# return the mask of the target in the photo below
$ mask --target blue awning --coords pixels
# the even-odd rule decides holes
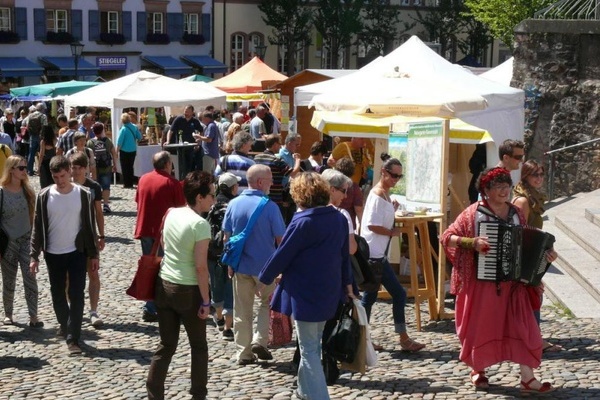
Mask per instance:
[[[54,70],[58,70],[58,75],[63,76],[71,76],[75,75],[75,62],[74,57],[40,57],[39,60],[48,68]],[[77,74],[81,76],[98,75],[98,68],[81,57],[78,62]]]
[[[163,70],[165,75],[187,75],[192,73],[192,68],[184,63],[172,57],[168,56],[141,56],[142,60],[145,61],[153,66]]]
[[[193,66],[202,69],[202,72],[207,73],[224,73],[228,71],[228,67],[224,64],[216,60],[209,56],[201,55],[199,56],[182,56],[181,59]]]
[[[22,57],[0,57],[0,69],[2,77],[12,77],[35,76],[39,76],[43,75],[43,68],[39,65],[33,62],[26,58]]]

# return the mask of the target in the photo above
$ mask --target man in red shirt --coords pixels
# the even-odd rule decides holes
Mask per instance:
[[[171,176],[173,166],[168,151],[162,151],[153,155],[153,162],[154,170],[143,175],[139,180],[136,194],[137,212],[137,218],[134,238],[140,240],[143,254],[149,254],[156,238],[160,233],[159,231],[163,217],[169,208],[184,206],[185,202],[182,186],[178,180]],[[143,320],[149,322],[157,321],[156,309],[153,301],[148,301],[143,308]]]

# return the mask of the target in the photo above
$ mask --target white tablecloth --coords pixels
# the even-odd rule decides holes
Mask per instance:
[[[134,176],[140,177],[146,173],[152,171],[153,169],[152,159],[153,155],[161,151],[163,148],[159,145],[150,145],[146,146],[138,146],[135,160],[134,165]]]

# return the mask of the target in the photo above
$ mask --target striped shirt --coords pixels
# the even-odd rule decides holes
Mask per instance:
[[[273,179],[273,183],[270,189],[269,198],[277,204],[281,204],[283,201],[282,195],[283,189],[283,183],[284,177],[288,176],[293,171],[284,160],[269,150],[265,150],[264,152],[255,156],[254,160],[256,164],[268,165],[271,170]]]
[[[247,171],[255,162],[243,154],[234,152],[230,155],[224,156],[220,158],[215,171],[215,178],[225,172],[229,172],[241,178],[239,185],[239,192],[240,192],[248,187],[248,182],[246,177]]]

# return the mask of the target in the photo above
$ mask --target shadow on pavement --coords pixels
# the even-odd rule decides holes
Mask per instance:
[[[82,343],[81,347],[84,353],[84,357],[93,358],[102,358],[109,359],[114,361],[119,360],[136,360],[141,365],[150,365],[152,355],[154,354],[154,351],[131,348],[106,348],[98,349],[86,343]]]
[[[33,371],[39,370],[46,366],[50,364],[48,362],[37,357],[22,357],[6,356],[2,356],[0,359],[0,371],[4,369],[11,368],[15,368],[20,370]]]
[[[158,324],[149,324],[145,323],[141,324],[136,322],[130,322],[128,323],[106,323],[102,326],[101,330],[112,330],[122,332],[139,333],[143,333],[152,336],[158,335]]]
[[[130,217],[132,218],[137,216],[137,212],[129,211],[113,211],[108,215],[112,216],[123,217]]]

